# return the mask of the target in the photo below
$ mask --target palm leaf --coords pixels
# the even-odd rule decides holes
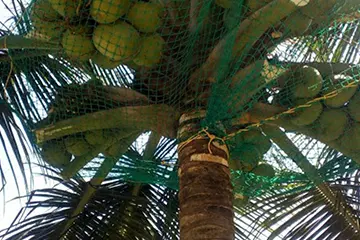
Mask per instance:
[[[345,204],[350,213],[355,219],[359,219],[359,212],[357,206],[359,199],[357,192],[359,191],[359,172],[358,167],[352,160],[333,150],[327,149],[326,158],[321,158],[321,162],[318,165],[319,171],[324,177],[325,182],[335,194],[336,202],[339,206],[333,204],[329,204],[328,200],[323,194],[322,190],[313,185],[306,179],[297,181],[296,188],[292,182],[287,183],[280,189],[270,189],[270,191],[265,191],[262,196],[256,197],[251,200],[250,204],[238,210],[241,215],[240,220],[247,222],[252,222],[251,227],[252,230],[248,234],[249,239],[256,239],[263,234],[267,235],[268,239],[333,239],[336,235],[338,239],[358,239],[358,234],[352,225],[344,219],[341,212],[345,209],[339,204]],[[286,190],[286,184],[291,188]],[[319,157],[325,154],[320,152]],[[272,233],[267,233],[266,229]]]
[[[169,190],[164,190],[158,187],[148,185],[142,189],[138,197],[133,197],[131,193],[132,185],[117,179],[116,181],[109,181],[98,188],[96,193],[87,205],[81,214],[77,216],[73,224],[63,236],[64,239],[83,239],[91,237],[95,239],[133,239],[140,236],[146,239],[157,239],[166,234],[170,236],[170,239],[176,239],[177,231],[177,226],[171,224],[175,217],[176,211],[169,211],[174,208],[177,209],[177,203],[176,192]],[[72,211],[76,205],[86,185],[84,181],[80,179],[64,182],[58,177],[46,176],[61,183],[62,189],[45,189],[33,191],[25,208],[19,213],[17,221],[7,230],[3,232],[4,239],[21,239],[25,238],[44,239],[54,239],[59,237],[61,233],[63,224],[65,224]],[[46,213],[32,215],[42,208],[49,209]],[[127,206],[132,206],[131,210]]]
[[[5,102],[0,102],[0,131],[3,131],[0,135],[0,144],[3,150],[2,152],[3,156],[0,161],[0,192],[3,190],[7,182],[7,174],[3,171],[6,171],[6,167],[2,167],[7,165],[13,177],[18,193],[22,192],[22,190],[29,191],[29,179],[27,175],[28,171],[24,165],[25,163],[29,165],[31,173],[31,161],[34,157],[34,151],[35,147],[29,139],[30,135],[26,133],[26,124],[22,122],[20,117],[16,113],[14,109],[12,109],[10,105]],[[23,184],[19,183],[23,181]]]

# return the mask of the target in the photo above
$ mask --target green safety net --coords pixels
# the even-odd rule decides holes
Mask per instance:
[[[149,131],[167,139],[182,138],[177,133],[180,113],[206,110],[204,117],[193,125],[199,128],[198,135],[214,135],[227,143],[230,153],[230,165],[235,195],[240,198],[257,196],[266,190],[275,190],[286,184],[295,184],[306,176],[309,187],[354,171],[360,161],[360,93],[358,89],[359,77],[359,3],[355,0],[218,0],[214,1],[158,0],[145,1],[125,0],[34,0],[27,6],[14,26],[14,34],[1,39],[2,46],[8,50],[8,58],[1,63],[2,71],[9,72],[9,78],[2,82],[2,88],[9,97],[9,101],[32,129],[44,160],[59,170],[65,180],[78,174],[86,177],[110,175],[119,176],[128,181],[161,185],[177,189],[177,156],[151,159],[145,155],[129,163],[126,159],[130,145]],[[22,85],[16,82],[12,75],[20,65],[26,65],[27,71],[20,73],[29,78],[38,79],[31,73],[36,72],[45,80]],[[334,152],[342,154],[343,162],[352,161],[352,167],[342,168],[342,163]],[[315,162],[327,158],[330,165],[314,166]],[[30,111],[34,107],[41,110],[42,114]],[[26,91],[27,95],[11,94]],[[40,64],[46,58],[47,66]],[[45,91],[37,91],[38,85]]]

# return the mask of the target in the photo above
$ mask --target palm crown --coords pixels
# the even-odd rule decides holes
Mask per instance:
[[[358,170],[360,143],[358,100],[359,59],[358,46],[358,11],[360,4],[353,0],[333,1],[326,0],[190,1],[75,1],[35,0],[28,6],[18,3],[8,9],[22,9],[14,13],[14,29],[1,31],[1,125],[4,133],[1,137],[5,152],[14,151],[15,158],[6,157],[9,164],[17,164],[22,176],[12,176],[28,185],[24,161],[30,162],[31,151],[37,152],[45,177],[60,183],[57,188],[34,190],[29,193],[27,203],[11,226],[0,233],[4,239],[198,239],[202,237],[212,239],[357,239],[359,230],[358,219]],[[143,149],[137,146],[141,141],[145,142]],[[41,207],[52,211],[37,212]],[[7,176],[0,170],[3,182]]]

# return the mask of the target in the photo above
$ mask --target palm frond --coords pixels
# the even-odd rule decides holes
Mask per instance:
[[[26,133],[26,125],[11,107],[10,105],[3,101],[0,104],[0,144],[3,150],[1,151],[2,157],[0,160],[0,192],[3,190],[7,182],[8,172],[12,173],[11,174],[19,194],[24,190],[29,191],[29,184],[31,180],[28,175],[28,170],[31,174],[31,160],[36,159],[35,154],[36,148],[28,138],[32,136]],[[28,169],[24,166],[28,164]]]
[[[96,193],[87,205],[81,214],[77,216],[73,224],[63,236],[63,239],[84,239],[88,238],[99,239],[134,239],[138,237],[145,239],[177,239],[178,231],[176,216],[178,207],[176,191],[163,188],[156,186],[145,185],[141,190],[137,197],[132,196],[132,185],[121,180],[117,179],[108,181],[97,189]],[[58,188],[45,189],[33,191],[30,195],[29,201],[19,214],[17,219],[9,229],[2,232],[7,236],[1,235],[5,239],[22,239],[26,238],[43,239],[54,239],[59,237],[64,224],[76,205],[84,190],[86,183],[80,179],[73,179],[67,182],[63,182],[60,178],[52,176],[46,176],[60,183]],[[47,211],[43,212],[44,207]]]
[[[108,179],[122,179],[135,184],[137,183],[146,184],[155,183],[171,189],[177,190],[178,186],[177,169],[177,158],[176,153],[177,141],[173,139],[162,138],[154,150],[153,155],[149,158],[144,158],[145,152],[141,153],[138,147],[132,146],[127,151],[119,160],[109,173]],[[86,166],[81,172],[81,176],[87,178],[94,175],[103,161],[102,155],[98,157]],[[141,136],[138,138],[142,138],[145,136]]]
[[[279,45],[271,55],[275,57],[276,60],[280,60],[279,65],[282,61],[287,62],[309,63],[313,62],[320,63],[340,63],[355,64],[359,63],[359,58],[360,46],[359,42],[360,32],[360,20],[356,20],[352,22],[334,24],[325,31],[323,29],[314,34],[309,35],[296,39],[287,40],[279,44]]]
[[[340,239],[357,239],[358,235],[348,224],[333,207],[326,204],[326,201],[320,192],[313,188],[313,189],[294,192],[289,194],[279,193],[275,193],[255,199],[247,206],[246,213],[242,218],[257,219],[253,223],[253,235],[260,234],[265,230],[255,226],[262,226],[268,229],[272,232],[267,239],[333,239],[335,235]],[[331,186],[332,190],[337,190],[338,188],[355,189],[358,191],[359,186],[353,182],[351,187],[339,184]],[[358,210],[353,208],[353,213],[358,219],[359,215]],[[352,195],[350,199],[355,198],[359,198]],[[250,239],[257,239],[256,236]],[[350,203],[349,199],[346,200]]]
[[[328,157],[319,159],[321,163],[318,165],[320,174],[324,177],[324,186],[327,185],[335,195],[331,205],[323,193],[323,189],[312,184],[309,185],[306,179],[298,181],[295,186],[294,183],[286,183],[279,189],[271,189],[271,191],[265,191],[262,196],[254,197],[247,206],[238,210],[241,215],[239,221],[251,222],[251,230],[247,234],[248,239],[258,239],[259,236],[265,234],[267,239],[335,239],[356,239],[359,237],[355,227],[343,217],[343,212],[345,208],[354,219],[360,219],[358,206],[359,200],[359,173],[358,166],[350,159],[335,151],[329,151],[325,155]],[[290,187],[288,191],[286,185]],[[271,234],[266,231],[266,229],[271,232]]]
[[[26,54],[26,50],[19,50],[12,54],[11,57],[7,53],[4,61],[0,62],[0,67],[2,73],[0,77],[1,81],[1,95],[2,99],[7,100],[21,115],[27,121],[30,126],[35,122],[39,121],[46,116],[47,106],[53,98],[57,90],[60,86],[68,84],[72,82],[85,81],[86,77],[83,72],[75,68],[70,68],[63,63],[49,56],[37,56],[29,58],[17,59],[16,56]],[[6,60],[6,58],[11,58],[11,61]],[[31,53],[33,51],[27,51]]]

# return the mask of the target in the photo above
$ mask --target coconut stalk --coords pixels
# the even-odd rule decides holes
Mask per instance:
[[[57,122],[51,125],[41,128],[35,130],[36,139],[39,144],[46,141],[78,133],[95,130],[119,128],[131,132],[134,130],[138,130],[142,131],[149,130],[154,131],[166,137],[175,138],[175,130],[178,113],[172,108],[164,104],[158,104],[160,105],[137,106],[124,107],[96,112]]]
[[[189,87],[194,91],[197,91],[200,85],[209,82],[214,81],[217,67],[222,58],[222,54],[227,46],[229,42],[233,42],[231,51],[232,53],[231,60],[241,55],[244,56],[249,49],[251,49],[261,36],[271,27],[277,23],[282,19],[295,11],[299,8],[305,6],[311,0],[274,0],[255,12],[243,21],[220,41],[217,44],[209,55],[204,64],[191,75],[189,83]]]
[[[345,220],[351,227],[355,229],[358,235],[360,231],[360,227],[357,220],[354,216],[350,208],[345,200],[342,196],[335,193],[328,185],[319,174],[317,170],[286,135],[286,134],[276,126],[264,125],[261,128],[265,134],[269,136],[272,140],[276,144],[289,156],[314,184],[324,197],[325,201],[330,207],[337,215]]]
[[[53,42],[34,39],[32,39],[24,38],[23,36],[19,36],[11,35],[12,36],[8,36],[0,37],[0,49],[26,49],[47,50],[61,50],[61,46],[57,43]]]
[[[233,190],[230,178],[230,171],[228,165],[229,154],[228,149],[225,143],[216,139],[211,135],[205,135],[194,138],[190,138],[200,130],[199,124],[193,124],[193,120],[199,120],[204,116],[204,112],[189,112],[182,115],[179,121],[180,126],[178,133],[179,144],[178,145],[179,166],[178,173],[180,186],[179,187],[179,201],[180,211],[179,215],[180,223],[180,239],[234,239],[233,200]]]
[[[230,98],[225,100],[235,104],[232,107],[233,111],[239,111],[247,103],[258,93],[265,88],[267,84],[277,83],[288,70],[283,69],[274,65],[269,64],[268,60],[259,60],[252,63],[238,71],[234,75],[229,81],[228,91],[234,92],[236,94],[231,94],[228,96],[224,96],[224,98]],[[196,98],[203,102],[207,102],[210,94],[210,89],[207,89]],[[195,100],[195,97],[192,96],[184,101],[188,103]],[[246,94],[239,90],[245,86],[246,84]],[[210,83],[213,84],[215,83],[215,79],[209,79]]]

